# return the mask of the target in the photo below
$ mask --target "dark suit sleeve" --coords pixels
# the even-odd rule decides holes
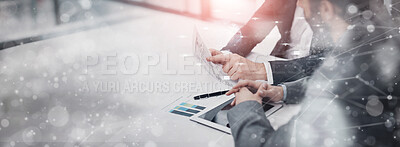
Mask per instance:
[[[310,77],[306,77],[301,79],[291,82],[281,84],[286,86],[286,96],[285,103],[288,104],[296,104],[300,103],[303,98],[304,100],[305,91],[306,93],[307,83]]]
[[[287,136],[289,136],[291,131],[291,124],[280,127],[276,132],[272,127],[269,121],[266,117],[262,108],[262,105],[255,101],[246,101],[237,105],[231,109],[228,113],[228,120],[231,125],[231,129],[235,142],[235,147],[244,147],[273,146],[289,146],[290,140]]]
[[[321,64],[324,59],[322,54],[318,54],[316,55],[312,55],[296,59],[285,61],[270,61],[273,76],[273,80],[275,84],[280,84],[284,82],[289,82],[293,81],[312,75],[312,74]]]
[[[221,50],[227,50],[233,53],[238,54],[242,56],[247,56],[255,46],[263,40],[270,32],[277,23],[282,37],[279,42],[290,42],[287,40],[289,37],[289,32],[291,28],[292,22],[294,15],[297,0],[266,0],[261,7],[257,10],[253,16],[233,37],[227,45]]]

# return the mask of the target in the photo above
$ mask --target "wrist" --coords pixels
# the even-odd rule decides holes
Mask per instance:
[[[277,91],[277,95],[276,98],[277,96],[277,101],[279,101],[283,100],[284,96],[284,90],[282,86],[276,86],[276,88],[278,92]]]
[[[256,63],[256,66],[258,70],[257,74],[258,73],[257,79],[267,81],[268,79],[267,77],[265,65],[262,63]]]

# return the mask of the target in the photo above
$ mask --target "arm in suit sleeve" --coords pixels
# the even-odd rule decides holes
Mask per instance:
[[[226,46],[221,50],[226,50],[240,55],[244,57],[248,55],[254,47],[264,39],[276,25],[275,21],[282,22],[281,19],[286,19],[287,12],[290,12],[284,9],[293,9],[293,15],[297,0],[266,0],[261,7],[257,10],[253,16],[233,37]],[[293,5],[293,7],[288,7],[288,5]],[[290,25],[291,25],[291,20],[289,21]]]
[[[235,142],[235,146],[239,147],[256,146],[289,146],[290,140],[291,129],[293,125],[290,124],[280,127],[276,132],[272,127],[269,121],[266,117],[262,108],[262,105],[255,101],[246,101],[237,105],[231,109],[228,113],[228,120],[231,125],[231,129]]]
[[[298,104],[304,97],[306,91],[307,85],[307,83],[309,79],[309,77],[304,77],[304,78],[291,82],[284,83],[281,85],[284,85],[286,87],[284,91],[286,97],[284,97],[284,102],[287,104]]]
[[[285,61],[271,61],[269,62],[271,67],[274,84],[280,84],[284,82],[289,82],[297,80],[311,75],[321,64],[324,59],[323,57],[323,53],[320,54],[308,56],[296,59]]]

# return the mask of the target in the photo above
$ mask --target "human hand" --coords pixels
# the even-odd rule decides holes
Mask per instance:
[[[273,86],[266,83],[253,81],[249,80],[241,80],[243,81],[239,81],[238,84],[233,87],[232,88],[232,89],[227,92],[226,95],[231,95],[231,94],[239,92],[241,88],[246,87],[255,94],[260,97],[269,99],[267,100],[273,102],[278,102],[282,100],[283,98],[283,88],[280,86]]]
[[[211,47],[209,50],[211,54],[211,56],[215,56],[217,55],[224,54],[220,51],[215,49],[211,49]]]
[[[257,91],[263,83],[264,82],[249,80],[242,80],[240,81],[236,84],[236,85],[232,87],[232,89],[227,92],[226,95],[228,95],[228,96],[237,92],[239,92],[240,89],[244,87],[248,88],[248,89],[254,93],[258,92]]]
[[[235,93],[235,98],[232,102],[231,104],[232,106],[237,105],[243,102],[248,101],[256,101],[261,104],[262,104],[262,97],[260,97],[257,93],[255,94],[248,89],[249,88],[243,87],[239,89],[239,91]]]
[[[216,64],[222,64],[223,66],[223,71],[228,74],[231,78],[233,80],[267,80],[266,72],[265,67],[263,63],[256,63],[249,60],[237,54],[218,54],[214,56],[212,56],[207,58],[207,61],[212,62]]]

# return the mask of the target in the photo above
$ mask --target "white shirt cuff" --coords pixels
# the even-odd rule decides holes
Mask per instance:
[[[224,50],[220,52],[224,53],[222,54],[232,54],[232,52]]]
[[[281,84],[277,85],[280,86],[283,88],[283,97],[282,101],[285,102],[287,97],[287,87],[285,85]]]
[[[269,62],[264,62],[264,64],[266,71],[268,84],[273,84],[274,82],[273,81],[273,77],[272,70],[271,66]]]

